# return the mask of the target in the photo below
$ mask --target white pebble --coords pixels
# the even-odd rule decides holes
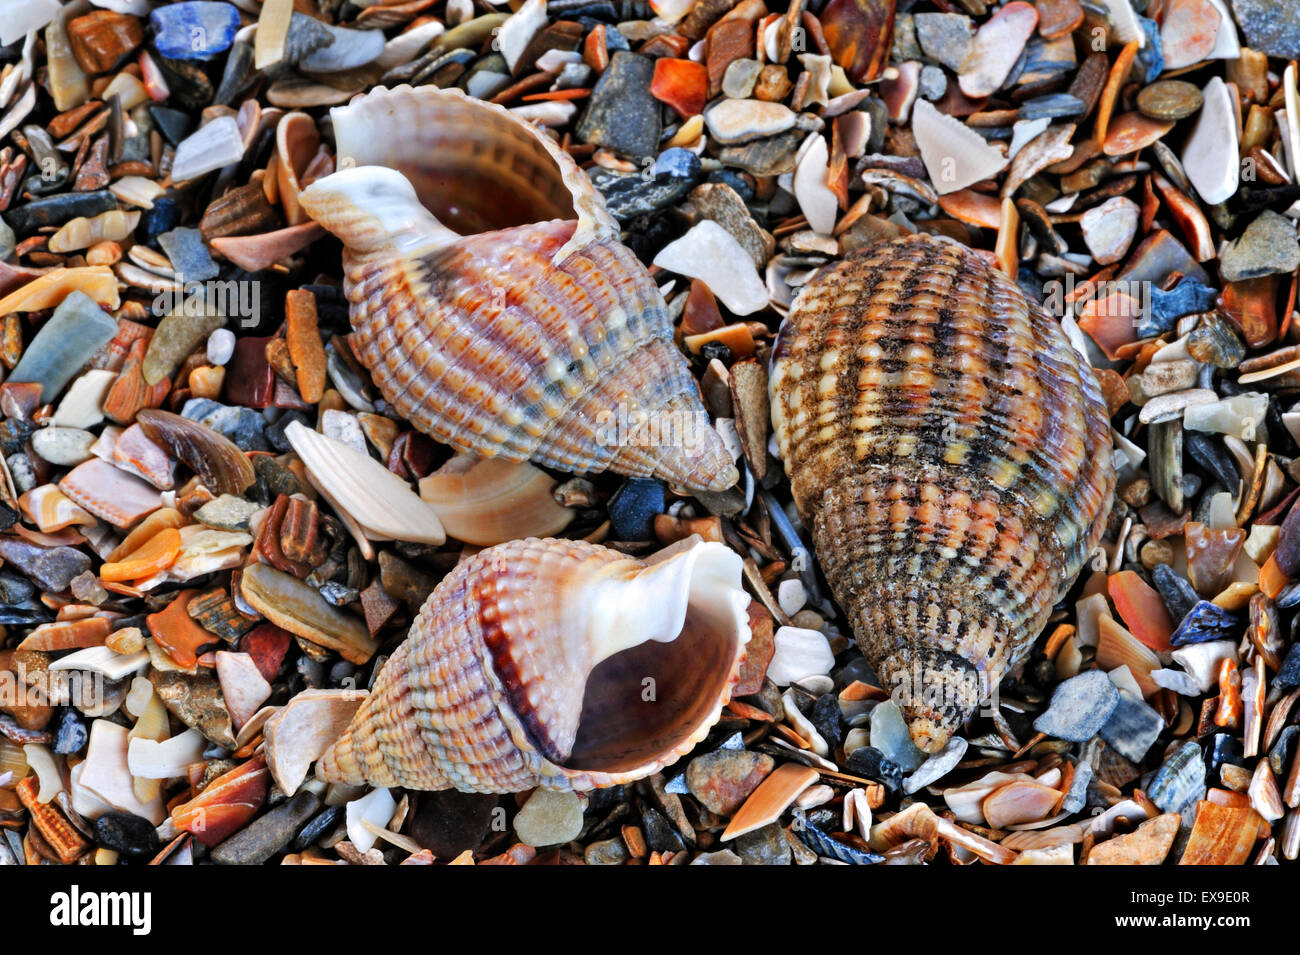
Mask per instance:
[[[784,686],[810,675],[829,673],[834,663],[834,655],[822,632],[793,627],[780,627],[774,637],[774,652],[766,675],[778,685]]]
[[[206,346],[206,357],[209,363],[219,366],[223,366],[229,362],[232,357],[236,342],[235,334],[226,328],[220,328],[213,331],[208,338]]]
[[[807,604],[807,595],[803,583],[798,579],[788,579],[780,582],[778,589],[778,603],[787,616],[792,617],[802,609]]]
[[[396,803],[388,789],[380,788],[358,799],[350,801],[346,807],[346,826],[349,839],[358,850],[364,853],[373,847],[377,837],[371,830],[362,824],[364,820],[381,827],[386,826],[396,809]]]

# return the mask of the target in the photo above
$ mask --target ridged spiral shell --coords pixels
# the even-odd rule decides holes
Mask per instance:
[[[1094,374],[1054,322],[982,256],[953,241],[921,234],[864,249],[820,273],[797,297],[774,350],[770,390],[774,429],[798,510],[809,525],[820,564],[865,656],[904,710],[913,739],[924,751],[937,751],[1028,648],[1100,539],[1115,489],[1108,415]]]
[[[460,563],[431,593],[402,645],[389,658],[348,729],[318,762],[317,775],[330,781],[421,789],[455,788],[467,792],[514,792],[535,787],[583,790],[629,782],[657,771],[693,748],[718,719],[738,675],[749,636],[740,558],[722,545],[693,539],[645,562],[581,540],[531,539],[493,546]]]
[[[620,241],[617,226],[584,173],[548,137],[504,110],[448,89],[398,87],[373,91],[332,112],[341,170],[309,186],[299,198],[310,215],[344,240],[345,287],[353,325],[352,348],[387,400],[419,429],[465,453],[538,463],[576,473],[610,470],[634,476],[656,476],[692,490],[723,490],[739,477],[721,439],[711,426],[684,358],[675,345],[664,299],[642,264]]]

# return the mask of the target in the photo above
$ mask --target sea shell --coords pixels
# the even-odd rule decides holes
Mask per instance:
[[[797,298],[776,342],[770,388],[774,429],[797,506],[812,530],[816,554],[870,664],[901,705],[915,743],[926,752],[936,752],[1030,645],[1100,539],[1115,483],[1107,412],[1095,377],[1058,327],[984,258],[951,240],[917,234],[866,248],[818,275]]]
[[[389,659],[347,731],[318,761],[317,775],[328,781],[430,790],[452,788],[470,792],[511,792],[534,788],[583,790],[620,784],[648,776],[688,752],[717,721],[739,673],[749,636],[740,557],[723,545],[696,540],[677,544],[646,562],[582,541],[534,538],[494,546],[459,564],[431,593],[404,642]]]
[[[402,87],[375,90],[332,112],[340,171],[315,182],[298,196],[304,211],[344,241],[344,269],[353,327],[352,348],[398,413],[438,440],[472,455],[535,462],[574,473],[610,470],[636,476],[656,476],[689,489],[724,490],[736,482],[738,474],[718,434],[711,428],[686,362],[672,341],[672,329],[663,298],[639,260],[619,240],[618,228],[595,189],[570,157],[541,132],[506,111],[451,90]]]

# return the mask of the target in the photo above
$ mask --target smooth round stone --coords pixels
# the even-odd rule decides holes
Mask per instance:
[[[756,60],[747,58],[740,58],[731,62],[725,71],[722,83],[722,92],[728,97],[734,99],[747,99],[751,94],[762,70],[762,64]]]
[[[125,856],[133,858],[146,858],[158,854],[160,843],[154,827],[148,820],[130,813],[111,811],[99,817],[94,823],[95,837],[100,844]]]
[[[214,365],[223,366],[228,363],[233,355],[236,342],[235,334],[228,329],[220,328],[215,330],[209,335],[206,346],[206,356],[208,361]]]
[[[69,467],[82,463],[92,457],[90,449],[97,439],[94,434],[81,429],[54,426],[40,429],[34,432],[31,438],[33,449],[44,460],[55,465]]]
[[[1177,121],[1188,117],[1199,111],[1204,101],[1201,91],[1191,83],[1178,80],[1162,80],[1148,86],[1139,92],[1136,102],[1139,110],[1146,116],[1153,119],[1167,121]]]
[[[524,844],[537,847],[566,843],[576,838],[582,830],[583,818],[583,807],[577,795],[571,792],[562,792],[537,788],[515,818],[514,827],[517,835]]]

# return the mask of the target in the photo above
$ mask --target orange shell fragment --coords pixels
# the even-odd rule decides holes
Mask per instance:
[[[181,536],[178,530],[167,526],[151,537],[138,549],[123,560],[104,564],[100,572],[101,579],[107,581],[126,581],[143,579],[165,570],[175,562],[181,547]]]

